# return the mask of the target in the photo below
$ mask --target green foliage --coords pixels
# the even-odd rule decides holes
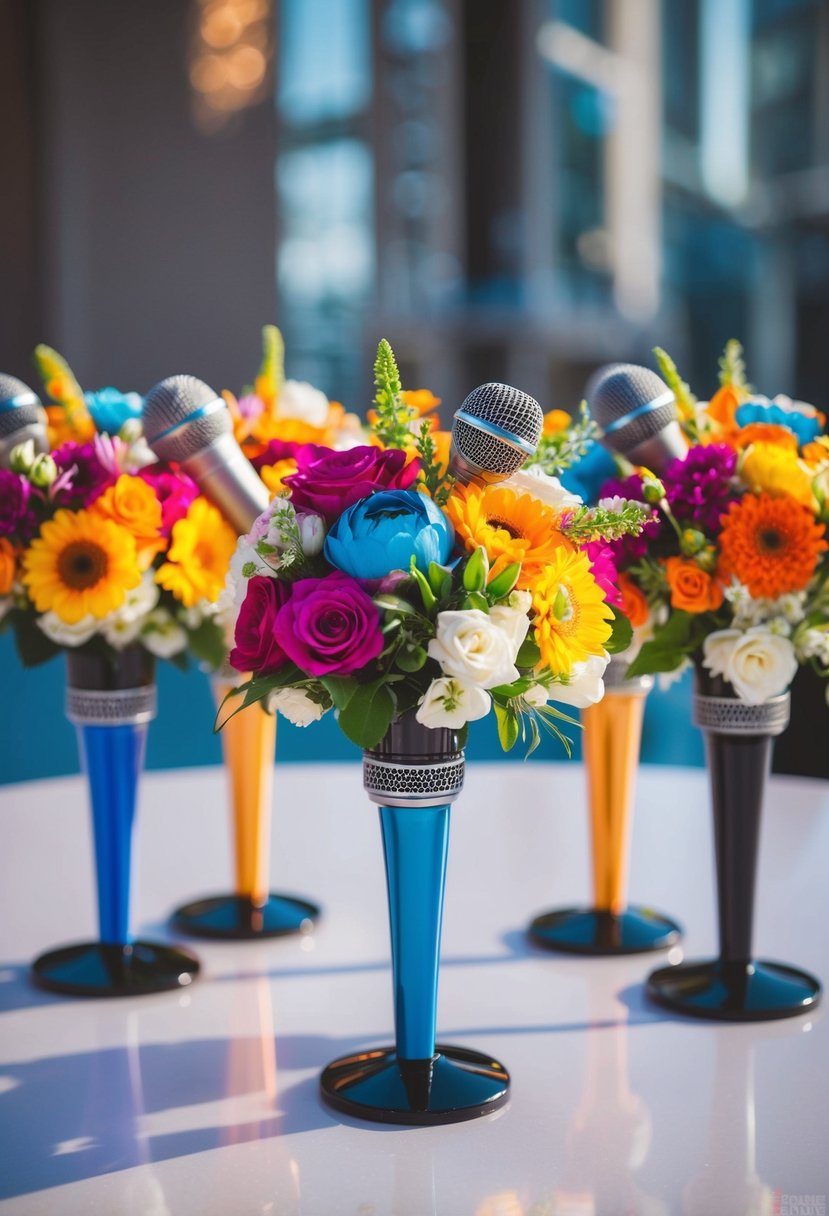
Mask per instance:
[[[387,339],[380,339],[374,366],[374,379],[376,391],[374,399],[377,417],[372,426],[373,432],[386,448],[406,449],[411,440],[410,424],[417,412],[401,401],[402,386],[395,356]]]
[[[674,392],[680,416],[685,421],[692,421],[695,416],[695,407],[697,400],[689,386],[681,377],[674,361],[662,347],[654,347],[653,352],[662,376],[669,388]]]
[[[743,355],[743,347],[737,339],[731,339],[726,342],[723,354],[719,361],[719,381],[721,386],[730,386],[752,392],[752,388],[746,378],[746,367]]]
[[[647,521],[651,518],[651,511],[646,505],[627,500],[622,510],[618,512],[599,507],[580,506],[567,510],[560,524],[562,533],[572,541],[580,546],[596,540],[613,541],[627,535],[638,535]]]
[[[706,623],[704,614],[693,614],[679,610],[674,610],[664,625],[657,629],[652,640],[644,644],[627,671],[628,679],[650,674],[674,671],[680,666],[683,660],[699,649],[706,634],[710,632],[710,622]]]
[[[592,418],[586,401],[581,401],[577,415],[566,429],[552,435],[542,435],[536,452],[529,464],[540,469],[549,476],[557,476],[584,457],[598,437],[599,427]]]
[[[633,630],[630,622],[627,617],[620,613],[614,611],[611,636],[605,643],[605,649],[611,654],[620,653],[627,649],[632,640]]]
[[[445,505],[456,479],[448,470],[444,469],[438,457],[432,434],[432,427],[429,420],[423,420],[415,444],[421,466],[419,482],[436,504],[441,507]]]
[[[213,618],[205,618],[196,629],[188,630],[189,649],[193,657],[198,661],[206,663],[212,671],[218,669],[224,661],[226,656],[225,640],[223,630]]]
[[[395,699],[385,677],[368,684],[358,685],[339,714],[339,725],[348,738],[362,749],[369,749],[377,745],[386,733],[396,712]]]
[[[49,639],[37,625],[35,617],[29,612],[15,609],[8,613],[4,619],[3,625],[14,629],[16,649],[23,667],[36,667],[47,661],[60,652],[61,648]]]
[[[262,331],[263,356],[259,372],[259,378],[266,381],[274,396],[278,397],[284,383],[284,341],[280,331],[275,325],[265,325]]]

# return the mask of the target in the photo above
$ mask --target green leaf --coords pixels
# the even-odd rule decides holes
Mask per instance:
[[[413,556],[410,572],[417,584],[420,591],[424,608],[428,614],[436,607],[437,601],[427,579],[419,570],[416,566],[414,557]]]
[[[469,609],[478,610],[488,614],[490,605],[486,596],[480,592],[472,591],[464,598],[464,608]]]
[[[633,633],[633,628],[628,618],[619,612],[614,612],[612,623],[612,632],[610,637],[604,644],[609,654],[616,654],[626,650],[632,641]]]
[[[496,717],[499,740],[502,748],[505,752],[510,751],[517,741],[519,734],[519,720],[516,711],[510,706],[502,706],[495,700],[493,704]]]
[[[226,656],[225,640],[223,631],[214,619],[206,618],[196,629],[188,631],[189,647],[190,652],[196,660],[206,663],[213,670],[218,669],[224,661]]]
[[[626,678],[631,679],[645,675],[674,671],[680,664],[685,656],[684,652],[661,649],[656,642],[647,642],[642,647],[636,658],[626,670]]]
[[[485,589],[489,566],[486,551],[479,546],[469,558],[464,568],[462,579],[464,589],[471,593],[480,593]]]
[[[492,600],[498,600],[507,596],[514,588],[520,574],[521,568],[520,563],[512,563],[493,579],[488,584],[486,589],[489,596]]]
[[[407,673],[414,673],[422,669],[428,658],[427,651],[421,646],[404,646],[396,656],[396,664],[399,669]]]
[[[35,623],[35,618],[30,612],[17,611],[9,615],[15,617],[12,623],[14,629],[16,649],[23,667],[35,667],[47,661],[60,652],[61,648],[49,639]]]
[[[395,713],[395,702],[388,684],[384,680],[358,686],[346,705],[340,712],[339,725],[349,739],[364,750],[376,746],[386,733]]]
[[[358,682],[352,677],[334,676],[324,676],[320,681],[328,693],[336,709],[343,711],[352,696],[359,686]]]
[[[541,655],[540,650],[533,636],[527,635],[518,652],[516,659],[516,666],[521,669],[525,668],[535,669],[541,661]]]
[[[374,597],[374,603],[384,611],[395,612],[403,614],[412,614],[416,613],[416,609],[406,600],[401,597],[388,593],[384,593]]]

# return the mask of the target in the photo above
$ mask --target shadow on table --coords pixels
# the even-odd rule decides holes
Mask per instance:
[[[62,1004],[74,998],[44,991],[33,984],[31,977],[31,968],[29,962],[19,964],[5,964],[0,967],[0,1013],[46,1005]]]

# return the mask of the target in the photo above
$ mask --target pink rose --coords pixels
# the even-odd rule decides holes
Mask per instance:
[[[290,597],[279,611],[276,627],[285,654],[305,672],[311,676],[346,675],[358,671],[381,653],[384,643],[378,608],[357,581],[346,575],[337,572],[321,579],[302,579],[292,585]]]
[[[162,508],[162,522],[161,535],[170,536],[174,524],[185,517],[189,507],[199,493],[198,487],[191,477],[182,470],[172,468],[163,462],[141,468],[137,475],[151,486]]]
[[[318,513],[330,522],[350,506],[378,489],[408,489],[416,479],[420,471],[419,460],[408,461],[407,454],[399,450],[382,450],[369,446],[360,446],[344,451],[320,449],[318,455],[306,451],[299,455],[299,470],[284,479],[284,484],[290,488],[292,502],[297,509]]]

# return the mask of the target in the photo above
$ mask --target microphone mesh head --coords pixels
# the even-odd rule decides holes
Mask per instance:
[[[656,435],[678,418],[675,399],[672,394],[666,403],[627,422],[623,419],[640,407],[672,392],[667,385],[653,370],[631,364],[615,363],[600,369],[592,376],[585,391],[585,396],[594,419],[604,431],[618,421],[619,426],[606,435],[605,446],[624,454]]]
[[[31,424],[46,425],[46,416],[39,399],[25,383],[12,375],[0,372],[0,440]],[[16,397],[24,395],[34,397],[31,402],[7,408],[2,407]]]
[[[144,432],[148,444],[160,460],[181,462],[203,449],[221,435],[232,432],[232,422],[229,411],[217,393],[202,381],[192,376],[183,374],[169,377],[153,387],[145,396],[142,413]],[[200,414],[203,409],[218,401],[220,405],[209,412]]]
[[[459,409],[470,418],[479,418],[482,422],[493,424],[517,439],[536,447],[543,427],[543,413],[537,401],[522,391],[503,383],[492,382],[478,387],[470,393]],[[460,456],[470,465],[498,476],[508,477],[525,463],[529,456],[497,436],[477,428],[474,424],[456,415],[452,425],[453,443]]]

